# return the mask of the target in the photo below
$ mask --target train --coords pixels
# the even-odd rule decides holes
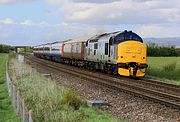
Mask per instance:
[[[85,37],[76,39],[72,39],[50,43],[34,46],[33,51],[34,56],[45,59],[62,63],[76,66],[84,68],[91,70],[96,70],[106,72],[109,74],[125,76],[132,77],[141,77],[145,76],[145,72],[147,67],[148,67],[146,59],[147,57],[147,45],[144,43],[142,38],[134,32],[125,30],[126,31],[119,31],[99,34],[91,37]]]

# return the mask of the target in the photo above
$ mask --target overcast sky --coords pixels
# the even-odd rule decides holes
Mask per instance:
[[[119,30],[130,30],[134,31],[138,34],[144,38],[149,37],[180,37],[180,0],[0,0],[0,43],[4,43],[14,45],[35,45],[48,42],[58,41],[71,38],[76,38],[82,36],[88,35],[92,35],[97,33],[114,31]]]

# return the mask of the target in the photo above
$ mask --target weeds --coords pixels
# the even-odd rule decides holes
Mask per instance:
[[[117,121],[118,120],[111,117],[111,116],[104,113],[100,115],[96,114],[96,115],[93,114],[98,111],[96,111],[91,108],[92,109],[93,113],[89,112],[87,112],[90,108],[88,108],[76,93],[72,90],[59,85],[56,82],[46,78],[42,76],[35,70],[30,67],[30,66],[23,63],[19,63],[16,59],[12,59],[10,63],[11,63],[11,73],[10,73],[12,77],[14,82],[18,88],[21,94],[25,100],[26,105],[28,109],[32,109],[35,119],[35,121],[39,122],[43,121],[48,122],[55,121],[55,122],[59,121],[64,122],[79,122],[90,121],[93,115],[94,120],[98,122],[103,122],[107,120],[111,122]]]

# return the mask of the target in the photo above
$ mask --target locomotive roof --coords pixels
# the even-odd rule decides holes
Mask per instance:
[[[85,42],[90,38],[87,36],[83,37],[75,39],[74,39],[64,42],[65,44],[78,42],[80,43],[81,42]]]
[[[87,40],[90,42],[98,42],[98,40],[102,37],[107,37],[108,38],[113,37],[114,39],[114,43],[118,43],[129,40],[133,40],[138,41],[143,43],[143,41],[141,37],[135,33],[134,32],[125,30],[126,31],[118,31],[109,33],[105,33],[98,35],[96,35]]]
[[[97,35],[94,36],[87,40],[92,41],[94,42],[99,40],[97,39],[101,39],[100,38],[105,36],[116,35],[120,33],[122,31],[114,31],[116,32],[104,33]]]

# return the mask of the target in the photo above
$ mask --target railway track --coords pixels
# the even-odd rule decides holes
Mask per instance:
[[[37,64],[38,65],[45,66],[49,68],[55,69],[55,70],[64,72],[75,76],[80,77],[87,80],[92,82],[98,84],[118,90],[131,94],[135,96],[141,97],[145,99],[151,100],[151,101],[160,103],[161,104],[175,108],[180,110],[180,86],[165,83],[157,81],[147,80],[136,80],[127,78],[113,77],[109,75],[97,72],[88,71],[84,69],[82,69],[75,67],[72,68],[72,66],[61,64],[42,59],[37,58],[33,56],[25,56],[25,59],[32,63],[32,62]]]

